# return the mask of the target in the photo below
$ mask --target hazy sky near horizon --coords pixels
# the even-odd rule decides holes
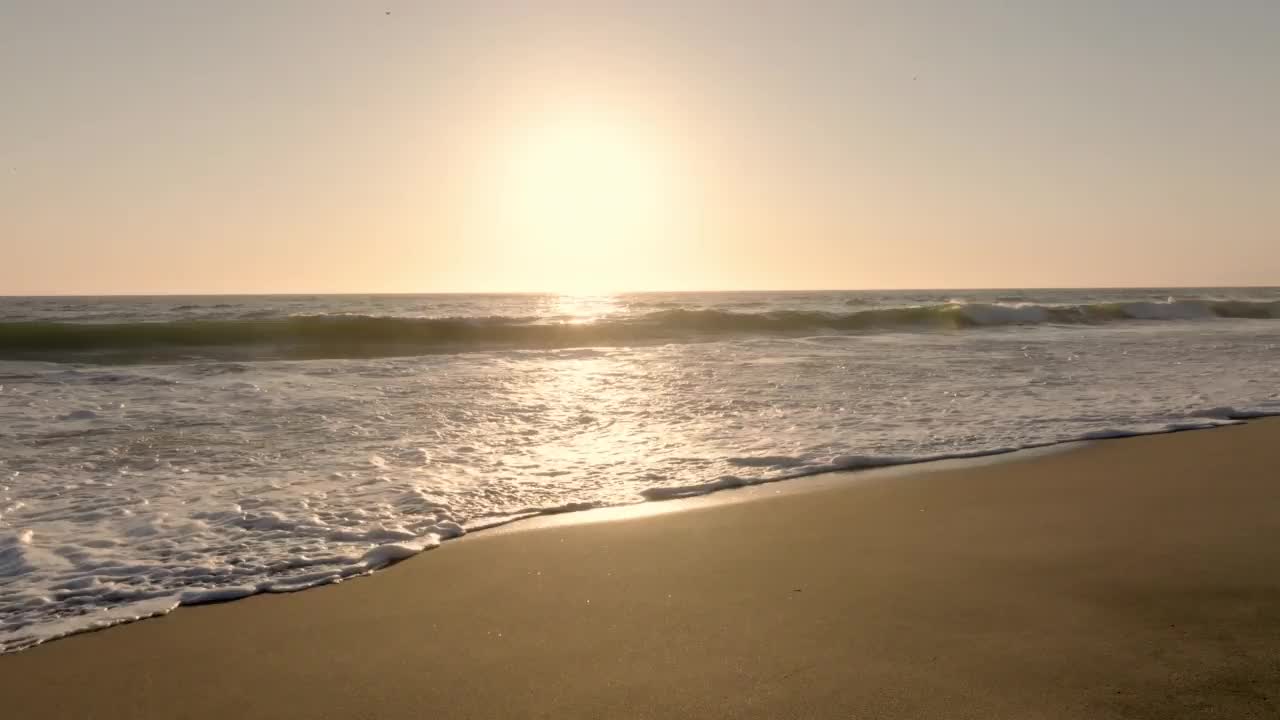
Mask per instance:
[[[706,2],[547,2],[0,0],[0,294],[89,293],[517,291],[1280,284],[1280,2],[1273,0]]]

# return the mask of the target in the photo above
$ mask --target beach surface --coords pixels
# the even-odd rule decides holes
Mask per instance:
[[[669,718],[1280,718],[1280,420],[1224,428],[1099,442],[1050,453],[1018,454],[1003,462],[955,463],[800,480],[717,494],[713,501],[650,503],[630,519],[589,522],[591,515],[474,534],[365,578],[304,592],[180,609],[169,616],[71,637],[0,658],[0,707],[12,718]]]

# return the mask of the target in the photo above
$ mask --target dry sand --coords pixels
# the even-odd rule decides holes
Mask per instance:
[[[0,710],[6,718],[705,718],[1280,718],[1280,422],[1265,421],[1224,429],[1103,442],[1070,451],[994,464],[848,476],[840,481],[799,480],[724,498],[750,500],[630,520],[477,534],[363,579],[328,588],[179,610],[171,616],[70,638],[0,659]]]

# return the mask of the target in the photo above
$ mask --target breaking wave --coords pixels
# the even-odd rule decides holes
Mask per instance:
[[[1016,325],[1092,325],[1128,321],[1208,320],[1217,318],[1280,319],[1280,301],[1208,300],[1174,300],[1066,305],[962,303],[863,309],[851,312],[779,311],[753,313],[702,309],[665,309],[635,316],[613,317],[582,323],[548,323],[532,317],[420,318],[355,315],[316,315],[252,319],[106,323],[0,322],[0,359],[86,360],[98,356],[118,361],[190,359],[194,357],[311,359],[408,355],[502,349],[542,349],[697,341],[732,335],[801,336],[808,334],[933,331]]]

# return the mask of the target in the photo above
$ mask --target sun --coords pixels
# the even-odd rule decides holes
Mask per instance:
[[[541,289],[572,293],[593,293],[633,289],[642,281],[643,270],[660,262],[660,253],[675,213],[672,192],[676,180],[668,150],[658,134],[633,118],[590,108],[546,115],[519,130],[503,160],[496,191],[502,232],[515,257],[527,265],[522,271],[536,276]]]

